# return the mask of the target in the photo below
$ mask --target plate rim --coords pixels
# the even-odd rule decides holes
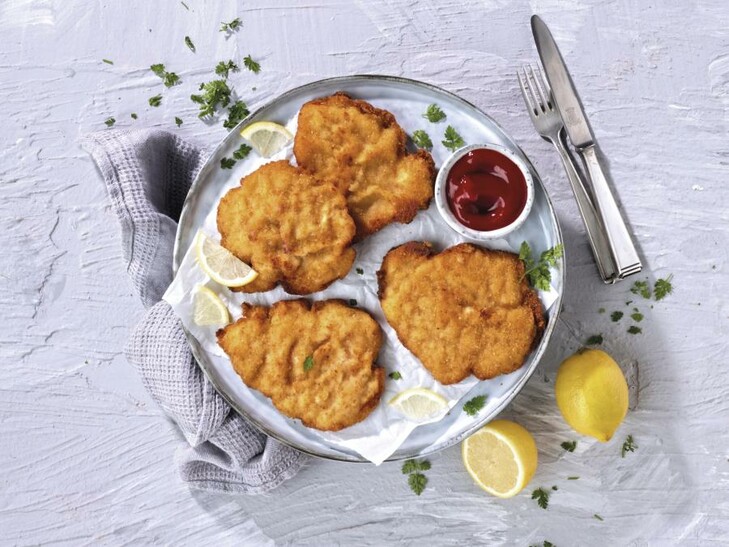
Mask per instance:
[[[475,111],[489,120],[512,146],[521,153],[528,167],[535,173],[538,184],[542,187],[558,243],[564,244],[561,226],[552,201],[537,170],[529,158],[508,132],[489,115],[472,103],[456,94],[433,84],[400,76],[373,74],[357,74],[319,79],[287,90],[254,110],[226,135],[210,153],[195,177],[184,200],[177,226],[173,250],[172,274],[176,275],[183,258],[188,249],[181,249],[182,229],[193,202],[202,189],[202,177],[206,174],[219,150],[225,146],[230,134],[237,132],[261,111],[298,93],[324,84],[351,83],[358,81],[383,81],[420,87],[443,94]],[[537,368],[548,346],[561,311],[566,278],[566,253],[564,250],[558,270],[562,289],[553,304],[554,316],[543,332],[537,352],[531,366],[513,387],[503,401],[488,414],[457,435],[416,452],[397,455],[393,453],[383,462],[392,462],[430,455],[457,444],[497,417],[513,400],[524,387]],[[222,389],[205,362],[203,351],[195,337],[181,324],[192,353],[198,366],[219,395],[225,400],[232,409],[266,435],[296,450],[321,459],[354,463],[373,463],[355,452],[320,453],[298,446],[269,429],[266,425],[251,416]]]

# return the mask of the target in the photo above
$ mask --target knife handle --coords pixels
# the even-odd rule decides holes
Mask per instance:
[[[642,265],[634,245],[606,178],[603,169],[597,156],[595,146],[591,145],[580,150],[585,162],[592,184],[592,192],[595,202],[595,208],[600,219],[614,258],[619,279],[642,270]]]
[[[615,283],[618,278],[616,269],[613,261],[611,248],[605,234],[592,202],[587,192],[582,178],[575,165],[573,157],[569,153],[565,140],[565,131],[561,129],[554,144],[558,151],[569,181],[587,232],[588,237],[597,266],[602,279],[607,284]]]

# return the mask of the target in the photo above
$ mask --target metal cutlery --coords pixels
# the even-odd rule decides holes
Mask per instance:
[[[590,178],[594,206],[603,228],[613,256],[618,280],[642,270],[642,265],[632,240],[608,183],[601,161],[597,156],[594,136],[592,132],[573,83],[557,46],[547,26],[537,15],[531,17],[531,25],[536,44],[547,78],[553,93],[554,104],[562,119],[567,134],[574,147],[584,160]]]
[[[600,274],[605,283],[614,283],[617,279],[617,274],[613,260],[611,250],[592,202],[572,157],[567,150],[564,127],[560,116],[554,107],[554,103],[551,91],[539,70],[527,65],[517,74],[523,96],[533,123],[540,136],[553,144],[559,153],[580,211]]]

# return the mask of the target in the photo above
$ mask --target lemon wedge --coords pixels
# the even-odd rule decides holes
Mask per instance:
[[[492,495],[503,498],[510,498],[519,493],[530,481],[536,470],[538,457],[536,444],[531,434],[523,426],[508,420],[497,420],[488,424],[468,438],[461,444],[463,462],[466,469],[478,486]]]
[[[203,233],[199,231],[195,244],[197,261],[208,276],[219,284],[229,287],[241,287],[253,281],[259,275],[251,267],[236,257],[229,251],[211,239]]]
[[[627,382],[621,369],[608,353],[600,350],[587,350],[569,357],[559,367],[555,383],[555,396],[557,404],[565,420],[575,431],[595,438],[602,443],[610,440],[627,414],[629,403],[629,392]]]
[[[406,390],[400,393],[391,399],[389,404],[397,409],[410,419],[417,421],[424,421],[434,417],[448,408],[448,401],[442,396],[428,389],[418,387]]]
[[[230,316],[227,308],[218,296],[210,289],[204,286],[200,286],[195,290],[193,305],[194,309],[193,314],[193,320],[195,324],[200,326],[221,325],[226,324],[230,322]]]
[[[272,156],[284,148],[293,139],[293,135],[283,126],[274,122],[260,121],[247,126],[241,130],[240,135],[245,139],[250,142],[251,146],[263,157],[268,158]]]

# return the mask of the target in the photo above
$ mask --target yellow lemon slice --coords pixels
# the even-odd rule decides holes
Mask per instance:
[[[213,291],[204,286],[200,286],[195,290],[193,305],[194,309],[193,314],[193,319],[196,325],[202,326],[223,325],[230,322],[230,316],[227,307]]]
[[[519,493],[530,481],[536,470],[538,457],[536,444],[531,434],[522,426],[514,422],[506,420],[495,420],[482,428],[464,441],[461,446],[464,466],[478,486],[492,495],[503,498],[510,498]]]
[[[253,281],[258,275],[251,267],[236,257],[229,251],[208,237],[204,233],[199,232],[195,241],[197,261],[208,276],[219,284],[229,287],[241,287]]]
[[[245,139],[250,142],[251,146],[262,156],[266,158],[270,157],[284,148],[293,139],[293,135],[283,126],[274,122],[260,121],[247,126],[241,130],[240,135]]]
[[[448,401],[442,396],[428,389],[418,387],[406,390],[400,393],[391,399],[389,404],[397,409],[409,418],[415,421],[424,421],[435,417],[448,408]]]
[[[566,422],[577,432],[593,437],[602,442],[609,441],[627,414],[629,401],[628,385],[624,375],[618,364],[606,352],[599,350],[587,350],[569,357],[560,365],[555,382],[555,395],[557,404]]]

